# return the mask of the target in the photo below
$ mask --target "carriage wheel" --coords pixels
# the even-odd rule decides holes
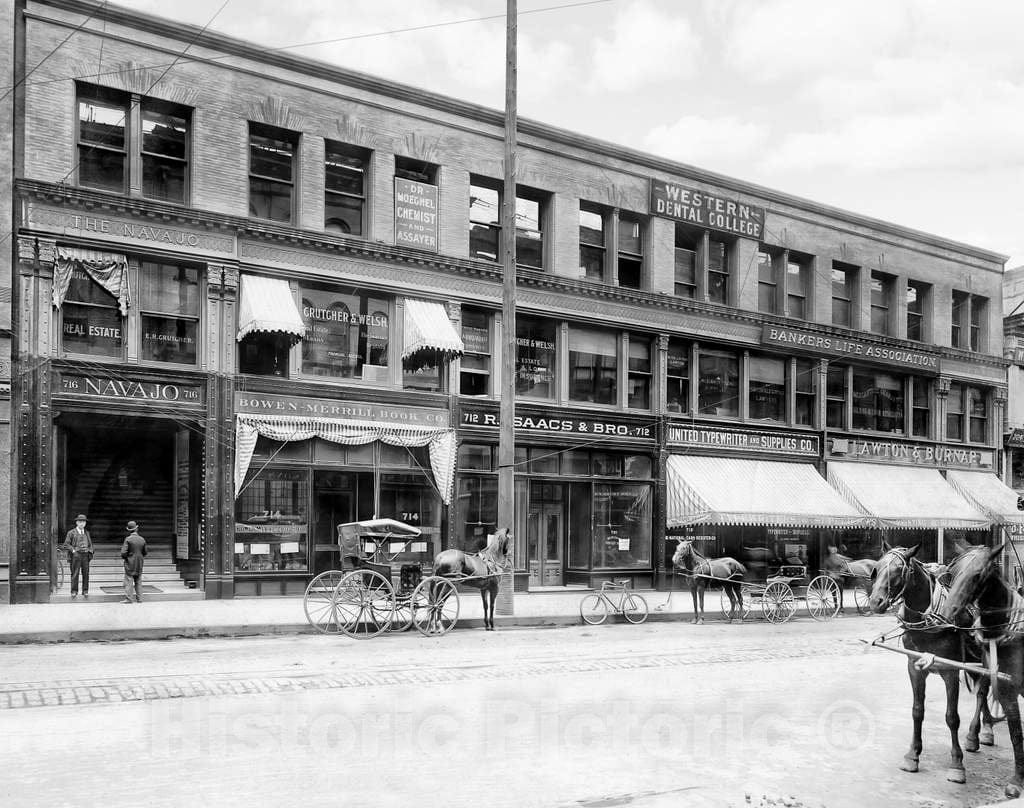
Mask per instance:
[[[605,621],[608,615],[608,606],[603,597],[595,593],[587,594],[581,601],[580,606],[580,612],[582,620],[589,625],[600,625]]]
[[[396,594],[394,612],[390,628],[391,632],[403,632],[408,630],[413,625],[413,602],[411,593],[407,593],[403,595]]]
[[[746,586],[742,586],[739,591],[743,598],[743,607],[741,612],[737,612],[739,617],[744,620],[749,617],[751,610],[752,593]],[[731,604],[725,587],[720,588],[720,601],[723,618],[729,620]]]
[[[819,575],[812,580],[808,586],[806,594],[806,605],[809,613],[815,620],[822,621],[830,620],[838,614],[840,609],[840,591],[838,583],[832,578],[826,575]]]
[[[789,585],[779,581],[767,585],[762,595],[762,611],[768,621],[772,623],[784,623],[791,619],[796,609],[796,605],[794,593]]]
[[[858,614],[863,615],[868,615],[872,613],[869,601],[872,589],[870,580],[859,580],[854,591],[854,597]]]
[[[431,576],[421,581],[413,592],[411,605],[413,624],[420,633],[426,636],[445,634],[453,628],[458,618],[460,607],[459,596],[455,586],[449,579],[438,576]]]
[[[337,570],[332,570],[320,574],[311,580],[305,591],[303,605],[308,622],[318,631],[322,633],[340,633],[335,597],[335,591],[342,578],[347,574],[343,571]]]
[[[627,621],[633,624],[640,624],[646,621],[649,613],[647,602],[643,597],[637,594],[629,594],[626,598],[623,604],[622,611],[623,615]]]
[[[339,630],[349,636],[362,639],[374,637],[388,630],[391,624],[395,606],[394,592],[390,581],[378,572],[370,570],[356,570],[345,575],[338,584],[335,590],[335,605]]]

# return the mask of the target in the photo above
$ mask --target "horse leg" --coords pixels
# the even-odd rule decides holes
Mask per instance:
[[[966,779],[963,761],[963,751],[959,742],[959,733],[960,721],[958,706],[960,686],[959,673],[953,669],[940,672],[946,688],[946,696],[947,700],[945,717],[951,738],[951,764],[947,770],[946,779],[951,782],[965,784]]]
[[[912,716],[913,720],[913,734],[910,748],[904,757],[900,767],[903,771],[914,772],[919,771],[919,759],[922,748],[921,732],[924,715],[925,686],[927,673],[917,669],[913,660],[908,660],[908,673],[911,683],[913,698]]]
[[[484,627],[486,631],[491,631],[491,626],[488,619],[488,599],[487,597],[488,591],[486,587],[480,587],[480,594],[482,603]]]
[[[744,608],[742,591],[742,586],[738,583],[734,588],[734,590],[737,600],[739,612],[739,620],[742,624],[744,620]]]
[[[693,605],[693,613],[694,615],[691,622],[696,625],[699,621],[698,589],[699,585],[695,580],[691,584],[691,594]]]
[[[492,631],[496,630],[494,622],[494,616],[499,585],[497,581],[490,586],[490,617],[491,629]]]
[[[705,585],[702,583],[698,585],[697,594],[699,605],[695,622],[699,624],[704,624],[704,603]]]
[[[1014,774],[1010,782],[1004,787],[1004,795],[1012,800],[1021,796],[1024,780],[1024,735],[1022,731],[1017,690],[1010,686],[997,687],[999,701],[1005,713],[1012,746],[1014,754]]]
[[[976,704],[975,711],[969,726],[964,745],[965,752],[978,752],[981,745],[993,745],[994,741],[993,728],[993,720],[988,705],[988,698],[990,687],[990,679],[986,676],[978,676],[975,684]]]

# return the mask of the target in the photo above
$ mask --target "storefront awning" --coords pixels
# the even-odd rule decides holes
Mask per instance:
[[[465,345],[453,326],[443,305],[439,303],[407,298],[404,305],[404,347],[402,355],[403,365],[407,370],[417,370],[424,367],[437,366],[441,360],[463,355]]]
[[[811,464],[682,455],[668,457],[667,472],[667,526],[671,528],[692,524],[855,527],[866,524],[869,520],[853,506],[845,501],[832,489]]]
[[[435,485],[443,502],[449,505],[453,486],[456,454],[456,435],[454,429],[406,426],[334,419],[238,414],[236,418],[236,435],[234,481],[235,498],[241,493],[259,435],[281,442],[303,441],[318,438],[342,445],[361,445],[378,441],[391,445],[412,447],[427,446]]]
[[[306,332],[306,327],[296,305],[287,280],[244,274],[240,277],[239,327],[236,340],[240,341],[253,332],[279,333],[290,337],[293,342],[303,338]]]
[[[866,463],[828,462],[828,481],[847,501],[874,517],[878,527],[904,529],[936,529],[940,528],[981,529],[989,527],[990,519],[970,504],[949,485],[937,469],[894,466]]]
[[[946,477],[947,482],[973,506],[985,514],[994,522],[1001,524],[1024,525],[1024,513],[1017,509],[1018,494],[999,479],[996,474],[989,472],[961,471],[950,470]]]

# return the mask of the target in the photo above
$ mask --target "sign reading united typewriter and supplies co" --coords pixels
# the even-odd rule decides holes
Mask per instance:
[[[764,232],[765,214],[764,208],[752,206],[699,189],[661,180],[650,179],[650,214],[672,219],[699,227],[738,235],[753,239],[761,240]]]
[[[818,458],[820,449],[819,436],[814,434],[769,431],[765,430],[737,429],[691,425],[681,425],[673,424],[668,427],[667,440],[670,446],[743,452],[754,452],[778,455],[792,455]]]
[[[783,326],[765,325],[762,330],[761,344],[797,349],[845,360],[858,359],[895,366],[910,371],[938,374],[941,369],[940,357],[933,353],[891,345],[884,345],[866,341]]]

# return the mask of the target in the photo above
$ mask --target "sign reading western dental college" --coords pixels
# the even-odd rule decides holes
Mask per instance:
[[[438,248],[438,190],[437,186],[395,177],[395,236],[396,244],[437,252]]]
[[[754,239],[761,239],[764,229],[765,209],[753,206],[712,194],[702,190],[664,181],[652,179],[650,183],[651,189],[650,210],[652,214],[710,229],[731,233]]]
[[[885,345],[833,335],[818,333],[801,329],[770,325],[764,325],[762,332],[761,344],[804,349],[808,351],[847,360],[860,358],[873,362],[897,366],[909,370],[939,373],[941,368],[939,355],[892,345]]]

